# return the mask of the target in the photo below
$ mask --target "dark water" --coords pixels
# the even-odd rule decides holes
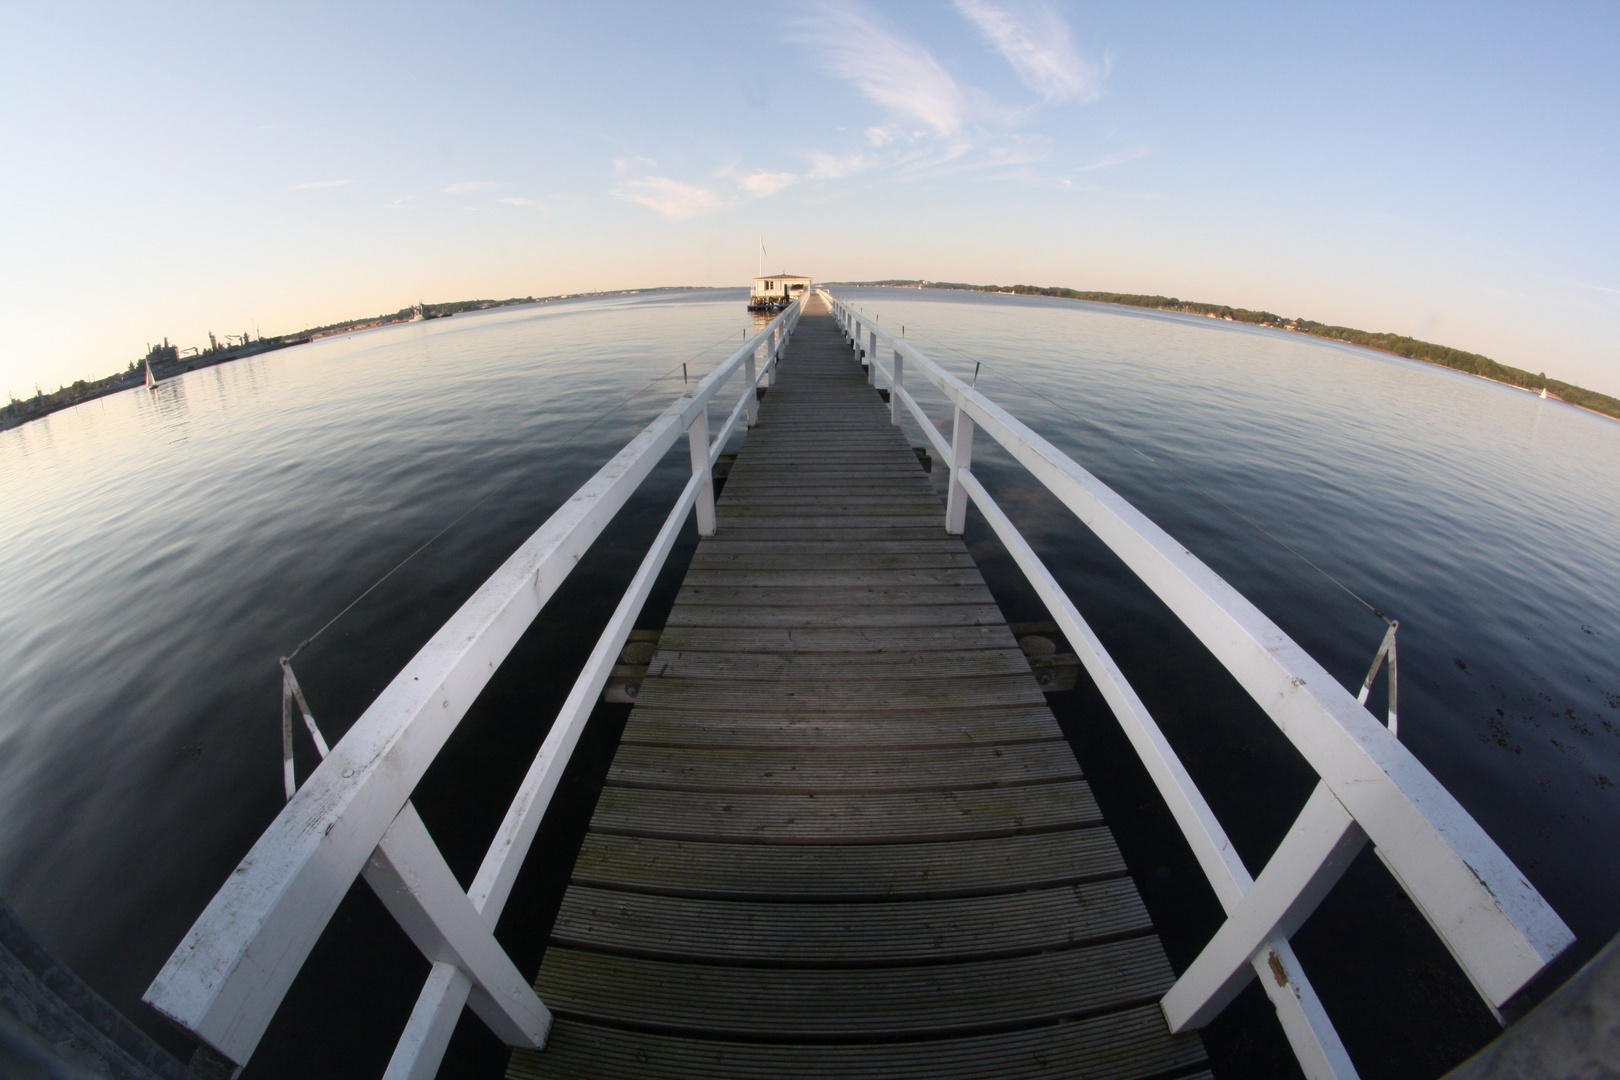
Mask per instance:
[[[146,1027],[184,1047],[137,998],[202,906],[281,805],[276,661],[390,567],[487,494],[493,496],[361,603],[299,657],[298,670],[328,737],[336,737],[461,600],[586,477],[678,392],[680,361],[702,373],[739,341],[749,320],[732,291],[569,302],[366,332],[193,373],[160,388],[102,399],[0,436],[0,892],[73,967]],[[1209,496],[1228,503],[1401,621],[1401,737],[1516,861],[1580,937],[1566,968],[1620,930],[1620,658],[1620,425],[1513,389],[1345,346],[1200,319],[1035,299],[894,290],[854,290],[851,297],[966,378],[982,360],[978,385],[1099,475],[1237,586],[1349,686],[1360,682],[1384,627],[1355,600]],[[1051,498],[990,451],[975,466],[1078,601],[1185,759],[1253,871],[1281,838],[1313,779],[1283,738],[1147,592]],[[469,877],[535,747],[683,478],[678,447],[536,623],[426,779],[416,800],[456,871]],[[1365,1076],[1433,1076],[1488,1039],[1495,1025],[1375,859],[1364,856],[1295,942]],[[377,1075],[427,969],[362,885],[349,896],[254,1060],[250,1075]],[[1053,697],[1178,965],[1188,962],[1218,923],[1219,909],[1093,690]],[[520,962],[533,966],[544,938],[532,915],[554,903],[624,712],[601,707],[499,929]],[[1253,988],[1207,1035],[1228,1076],[1288,1070],[1289,1053]],[[968,535],[1010,617],[1045,617],[980,522]],[[462,1022],[445,1075],[497,1076],[505,1058],[476,1022]],[[656,626],[692,540],[690,530],[643,624]],[[674,375],[602,420],[599,415],[675,367]]]

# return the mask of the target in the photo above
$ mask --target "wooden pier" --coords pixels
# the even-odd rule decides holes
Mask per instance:
[[[717,533],[701,540],[637,697],[534,985],[556,1019],[545,1050],[513,1052],[510,1078],[651,1077],[1176,1077],[1208,1075],[1198,1034],[1170,1035],[1158,1001],[1175,979],[1133,882],[1024,656],[961,539],[943,532],[943,506],[832,317],[805,316],[719,496]]]
[[[1355,1080],[1357,1070],[1289,941],[1369,842],[1489,1007],[1503,1010],[1575,937],[1495,842],[1396,737],[1394,622],[1357,697],[1193,553],[1014,414],[826,289],[793,302],[666,407],[546,519],[429,639],[334,745],[322,739],[287,660],[282,661],[283,777],[289,799],[176,947],[144,999],[200,1040],[204,1063],[223,1074],[249,1061],[307,958],[356,880],[363,878],[431,966],[383,1078],[421,1080],[435,1075],[465,1008],[512,1048],[512,1078],[1043,1077],[1182,1080],[1209,1076],[1199,1034],[1253,980],[1268,997],[1303,1073],[1314,1080]],[[973,470],[974,435],[999,446],[1165,604],[1297,749],[1319,780],[1260,871],[1251,874],[1171,743],[1077,605]],[[457,879],[411,801],[412,793],[500,665],[615,515],[683,438],[693,470],[554,717],[470,884]],[[1040,691],[1082,668],[1104,703],[1088,723],[1119,724],[1227,916],[1194,960],[1174,978],[1122,859]],[[695,515],[702,539],[650,663],[532,986],[493,934],[520,870],[534,839],[597,700],[630,687],[616,667],[685,523]],[[1026,658],[959,537],[971,504],[1040,599],[1073,656]],[[908,415],[949,475],[943,508],[896,424]],[[298,785],[292,744],[300,712],[322,762]],[[1387,658],[1388,727],[1367,711],[1366,694]],[[940,392],[953,411],[948,439],[911,389]],[[716,503],[713,471],[737,430],[749,431]]]

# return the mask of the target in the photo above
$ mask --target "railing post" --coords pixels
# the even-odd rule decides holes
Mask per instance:
[[[945,530],[948,534],[961,535],[965,528],[965,518],[969,497],[961,482],[961,473],[970,470],[973,439],[975,426],[972,420],[959,405],[954,414],[952,442],[952,467],[947,499]]]
[[[875,329],[870,329],[869,334],[869,346],[867,351],[868,371],[868,383],[877,386],[877,367],[876,363],[877,349],[877,335]]]
[[[715,502],[710,454],[707,406],[694,417],[687,430],[693,474],[700,477],[700,486],[695,507],[699,535],[706,537],[714,535],[716,528]]]
[[[900,392],[903,387],[903,356],[897,348],[893,354],[893,363],[890,393],[891,417],[891,423],[897,427],[901,422],[901,403]]]
[[[745,426],[750,429],[756,426],[758,397],[756,388],[757,382],[757,371],[756,366],[757,348],[755,353],[750,353],[745,362]]]

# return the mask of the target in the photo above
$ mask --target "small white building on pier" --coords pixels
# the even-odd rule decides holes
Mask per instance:
[[[810,289],[813,281],[810,277],[780,274],[772,276],[761,276],[754,279],[748,306],[749,310],[779,310],[786,307],[801,294]]]

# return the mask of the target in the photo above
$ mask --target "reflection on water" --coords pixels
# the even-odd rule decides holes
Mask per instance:
[[[1259,529],[1275,535],[1401,621],[1401,738],[1505,849],[1580,936],[1569,962],[1588,956],[1620,928],[1612,900],[1620,883],[1620,652],[1620,423],[1483,380],[1334,343],[1191,317],[1041,299],[923,294],[861,288],[848,296],[967,380],[979,362],[978,386],[1105,480],[1237,587],[1349,687],[1358,687],[1385,628],[1382,621]],[[1269,722],[1110,555],[998,449],[975,446],[975,467],[1077,600],[1173,740],[1252,870],[1262,865],[1309,790],[1313,776]],[[1386,903],[1394,884],[1367,855],[1298,939],[1301,955],[1366,1075],[1436,1076],[1494,1028],[1409,906]],[[1101,702],[1083,693],[1058,705],[1117,829],[1146,828],[1119,812],[1142,801],[1097,768],[1128,772],[1136,767],[1095,716]],[[1163,929],[1168,915],[1196,927],[1185,897],[1203,891],[1197,870],[1151,834],[1126,851]],[[968,536],[1009,616],[1042,617],[1018,574],[982,527]],[[1189,962],[1214,925],[1169,943],[1176,963]],[[930,412],[943,426],[949,410],[935,395]]]
[[[299,673],[328,737],[335,739],[450,612],[541,520],[676,393],[683,361],[695,378],[767,321],[730,292],[557,303],[367,331],[242,360],[86,404],[0,435],[0,891],[68,962],[145,1024],[138,993],[281,803],[277,659],[467,507],[479,507],[300,656]],[[966,378],[980,361],[979,385],[1134,502],[1259,605],[1348,686],[1360,682],[1383,623],[1200,488],[1299,550],[1402,621],[1402,738],[1506,849],[1575,929],[1585,956],[1620,925],[1611,901],[1620,882],[1620,669],[1620,424],[1461,375],[1325,342],[1193,318],[1036,299],[895,290],[856,290],[853,298]],[[1310,786],[1297,756],[1153,599],[1042,490],[988,446],[975,465],[1096,626],[1184,756],[1252,869],[1263,862]],[[421,806],[456,871],[469,873],[572,674],[682,478],[679,447],[487,693],[421,794]],[[1432,1076],[1489,1032],[1489,1023],[1375,862],[1365,858],[1298,939],[1301,953],[1367,1075]],[[416,960],[361,892],[343,907],[330,972],[361,967],[351,989],[300,985],[293,998],[302,1028],[273,1030],[257,1072],[377,1073],[409,1006]],[[1207,893],[1089,690],[1053,698],[1179,964],[1211,931]],[[977,522],[968,537],[1011,618],[1044,617],[1015,570]],[[462,1067],[498,1076],[500,1052],[458,1034]]]
[[[0,891],[50,945],[128,1013],[153,1022],[137,998],[195,915],[280,806],[277,660],[388,569],[482,497],[495,496],[358,607],[300,658],[299,672],[327,736],[335,738],[448,613],[581,482],[678,393],[682,360],[699,376],[738,344],[748,323],[741,301],[692,298],[550,304],[354,334],[238,361],[84,404],[0,435],[0,482],[6,490],[0,549]]]

